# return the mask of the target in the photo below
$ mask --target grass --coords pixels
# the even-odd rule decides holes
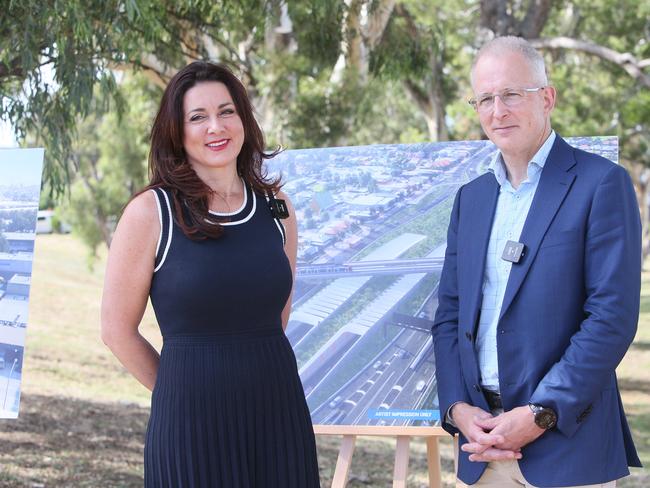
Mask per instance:
[[[633,432],[634,440],[642,462],[646,468],[642,469],[634,469],[629,485],[622,482],[620,486],[650,486],[650,422],[650,270],[645,270],[642,276],[642,283],[640,315],[637,333],[634,341],[618,369],[619,384],[627,417]],[[639,484],[633,484],[635,478],[639,478]]]
[[[105,263],[103,256],[91,272],[86,263],[86,251],[82,244],[71,236],[51,235],[38,235],[36,243],[36,250],[30,295],[30,314],[27,332],[25,367],[23,373],[23,392],[27,394],[64,394],[77,398],[98,401],[118,401],[133,402],[143,406],[149,405],[149,393],[138,385],[114,358],[101,341],[99,323],[101,295]],[[143,321],[142,332],[159,348],[162,341],[152,312],[149,308]]]
[[[23,395],[19,420],[0,420],[0,488],[99,487],[142,487],[142,451],[148,413],[149,393],[127,374],[101,342],[99,335],[99,308],[104,265],[102,258],[92,273],[87,270],[84,247],[70,236],[38,236],[31,292],[30,315],[23,372]],[[642,460],[650,466],[650,272],[645,272],[643,281],[642,310],[637,337],[619,369],[620,385],[626,410]],[[357,443],[350,474],[350,487],[386,487],[392,484],[394,439],[361,438]],[[317,440],[322,486],[330,486],[340,442],[339,438],[322,436]],[[409,488],[427,487],[425,446],[422,441],[414,440],[411,445],[411,461],[409,467]],[[454,486],[451,443],[446,438],[441,444],[444,487]],[[633,474],[618,484],[624,488],[650,487],[650,470],[634,469]],[[158,348],[160,339],[152,313],[148,310],[143,323],[143,332]]]

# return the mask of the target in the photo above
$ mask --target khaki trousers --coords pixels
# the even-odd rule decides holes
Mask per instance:
[[[521,472],[517,460],[511,460],[509,461],[496,461],[488,463],[485,471],[479,480],[474,485],[466,485],[459,480],[457,482],[457,487],[465,487],[470,486],[473,488],[536,488],[535,486],[527,482]],[[574,486],[562,488],[612,488],[616,487],[616,481],[611,481],[606,483]]]

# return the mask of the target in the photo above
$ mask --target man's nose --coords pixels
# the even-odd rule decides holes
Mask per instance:
[[[500,95],[495,95],[493,103],[493,115],[496,117],[502,117],[509,113],[509,108],[502,100]]]

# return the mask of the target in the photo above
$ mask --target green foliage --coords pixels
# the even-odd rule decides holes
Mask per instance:
[[[272,148],[279,144],[291,148],[428,141],[433,138],[474,139],[482,136],[477,117],[465,101],[469,94],[469,66],[478,46],[490,35],[480,16],[488,3],[475,0],[399,0],[393,4],[379,0],[338,1],[334,0],[244,0],[238,3],[227,0],[89,0],[10,1],[0,22],[0,74],[1,118],[12,121],[20,134],[29,133],[29,144],[46,144],[45,194],[40,205],[54,207],[52,195],[74,180],[70,205],[86,209],[86,215],[74,217],[88,231],[91,248],[110,240],[110,231],[92,241],[91,222],[104,221],[95,231],[118,217],[121,207],[144,180],[144,163],[152,106],[140,107],[127,92],[139,90],[144,101],[147,82],[140,78],[140,88],[126,88],[114,69],[125,71],[124,80],[134,83],[131,72],[141,70],[159,84],[190,59],[209,58],[230,65],[246,84]],[[614,134],[620,137],[622,161],[650,165],[650,91],[615,64],[578,50],[544,51],[559,95],[553,126],[563,135]],[[564,36],[593,42],[640,59],[649,59],[650,4],[646,1],[574,0],[553,4],[542,37]],[[390,4],[392,9],[388,22],[370,33],[370,18]],[[507,6],[514,20],[521,20],[530,3],[495,0]],[[360,25],[350,29],[348,14],[361,5]],[[342,62],[345,51],[355,40],[359,57]]]
[[[0,91],[3,100],[2,119],[12,121],[19,136],[24,137],[28,131],[34,134],[38,142],[45,143],[47,163],[46,179],[57,189],[69,180],[71,168],[67,161],[74,134],[72,130],[78,117],[86,116],[95,92],[106,94],[116,91],[112,73],[108,70],[109,64],[121,62],[126,56],[136,56],[141,46],[141,37],[124,13],[123,3],[116,1],[27,1],[10,1],[0,20]],[[152,28],[144,19],[138,19],[141,28]]]
[[[99,109],[79,124],[78,137],[74,145],[75,162],[78,168],[77,176],[72,184],[69,199],[65,202],[64,219],[71,224],[75,233],[79,235],[91,251],[91,258],[96,256],[97,248],[102,244],[110,245],[112,230],[125,204],[133,194],[145,185],[147,176],[148,133],[160,94],[158,90],[151,87],[142,76],[128,78],[121,88],[121,92],[127,102],[128,107],[121,118],[112,112],[103,112]]]
[[[370,71],[376,75],[397,78],[408,74],[414,77],[425,77],[430,67],[429,62],[430,50],[435,48],[435,35],[428,29],[422,28],[415,30],[406,18],[393,15],[390,20],[383,37],[380,47],[371,53],[370,62]]]
[[[348,90],[348,86],[339,90],[332,90],[326,81],[330,74],[325,72],[317,77],[304,76],[299,79],[297,94],[290,104],[287,111],[287,120],[286,135],[291,148],[329,146],[338,145],[347,132],[347,118],[355,106],[350,102],[354,90]]]
[[[209,56],[199,38],[208,32],[216,44],[224,46],[222,61],[237,67],[242,64],[236,46],[251,36],[260,43],[264,37],[263,27],[268,1],[250,0],[241,2],[196,0],[163,1],[158,0],[24,0],[8,2],[0,19],[0,93],[1,101],[0,118],[13,123],[18,136],[23,139],[29,132],[31,143],[46,146],[45,182],[57,193],[66,187],[75,168],[70,163],[77,122],[92,112],[98,96],[106,109],[112,103],[119,114],[122,105],[113,70],[131,67],[152,70],[184,65],[188,58]],[[226,24],[231,30],[223,29]]]
[[[400,81],[390,80],[373,79],[365,87],[359,97],[359,90],[357,90],[357,101],[354,106],[353,125],[346,137],[346,143],[350,145],[358,145],[426,142],[430,140],[425,120],[420,111],[414,106],[412,101],[407,95]]]
[[[287,2],[289,15],[294,26],[294,33],[297,44],[297,54],[302,57],[311,60],[310,66],[313,75],[324,68],[330,67],[335,64],[340,53],[340,46],[342,39],[342,31],[341,26],[345,11],[345,3],[337,0],[293,0]]]
[[[588,54],[576,51],[559,51],[546,53],[552,83],[558,90],[558,102],[553,118],[554,125],[560,133],[568,135],[619,135],[620,156],[623,163],[650,166],[650,154],[645,150],[650,142],[650,91],[627,74],[620,66]],[[563,8],[556,9],[544,31],[546,36],[565,35],[586,39],[622,53],[629,53],[639,59],[650,58],[650,46],[644,33],[650,29],[650,4],[640,0],[626,0],[619,2],[575,0]]]

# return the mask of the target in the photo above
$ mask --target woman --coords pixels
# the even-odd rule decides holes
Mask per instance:
[[[296,217],[288,198],[279,191],[279,181],[266,180],[261,162],[275,155],[263,153],[264,141],[243,85],[226,67],[204,62],[194,62],[180,71],[167,86],[151,132],[150,185],[128,203],[114,235],[108,260],[102,307],[102,338],[119,360],[143,385],[154,391],[145,447],[145,487],[251,487],[306,488],[319,486],[316,450],[310,418],[292,350],[283,332],[288,319],[297,246]],[[137,331],[149,296],[165,341],[160,356]],[[287,202],[288,216],[272,208],[281,199]]]

